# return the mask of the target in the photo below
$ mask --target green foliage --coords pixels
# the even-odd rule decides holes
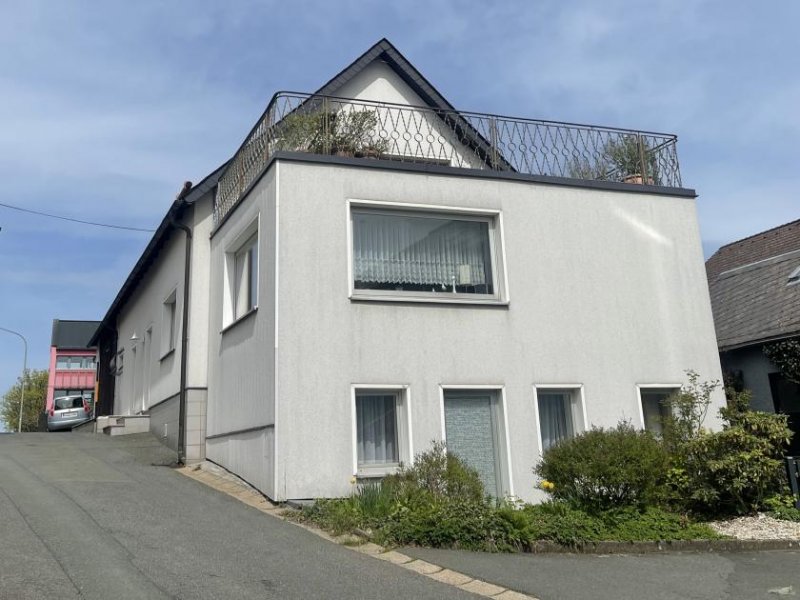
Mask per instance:
[[[670,415],[662,420],[663,430],[662,435],[664,443],[671,454],[680,454],[685,444],[699,436],[708,413],[711,402],[711,396],[720,385],[720,381],[701,382],[698,373],[692,370],[686,371],[688,383],[682,386],[679,392],[668,399]]]
[[[779,492],[785,484],[785,475],[783,471],[783,454],[791,435],[785,415],[760,412],[749,409],[751,393],[728,390],[728,406],[719,410],[723,421],[723,431],[709,432],[697,428],[691,436],[672,435],[667,428],[664,439],[670,439],[673,463],[669,475],[673,502],[689,510],[708,515],[743,514],[760,509],[767,498]],[[694,391],[697,404],[703,404],[703,386]],[[689,431],[689,426],[678,422],[676,430]]]
[[[431,496],[430,500],[449,499],[480,502],[484,499],[485,493],[482,482],[476,470],[469,467],[455,455],[447,453],[443,442],[434,441],[430,450],[417,454],[412,466],[402,465],[397,474],[385,477],[383,485],[393,490],[395,495],[399,498],[411,499]]]
[[[771,516],[778,519],[790,521],[800,522],[800,509],[796,505],[796,500],[792,494],[787,493],[782,495],[776,495],[769,498],[764,502],[764,507]]]
[[[636,135],[624,135],[624,136],[607,140],[603,150],[603,161],[615,171],[616,179],[623,180],[627,177],[636,176],[644,176],[643,165],[646,169],[646,182],[660,186],[660,176],[658,168],[657,156],[652,150],[647,139]]]
[[[290,151],[352,156],[377,156],[386,151],[387,141],[377,136],[378,119],[376,113],[370,110],[319,110],[311,112],[295,112],[286,116],[277,126],[275,149]]]
[[[553,484],[552,496],[570,503],[573,507],[592,512],[604,511],[621,506],[634,506],[639,507],[656,502],[662,493],[662,486],[668,463],[668,457],[661,443],[649,432],[634,429],[629,423],[621,423],[611,429],[594,428],[570,440],[565,441],[547,450],[534,471],[537,475]]]
[[[774,364],[778,367],[782,375],[787,379],[795,383],[800,384],[800,340],[794,339],[767,344],[763,347],[763,351],[766,357]]]
[[[22,420],[22,431],[38,431],[40,417],[45,409],[48,379],[48,370],[30,370],[26,371],[26,380]],[[4,395],[0,404],[0,417],[5,424],[5,428],[9,431],[17,431],[19,420],[20,403],[22,395],[22,377],[19,377],[17,382]]]

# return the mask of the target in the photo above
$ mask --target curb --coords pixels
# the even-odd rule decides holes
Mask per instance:
[[[338,544],[362,555],[385,561],[444,584],[481,596],[498,600],[538,600],[537,598],[508,589],[432,563],[411,557],[398,551],[385,548],[356,536],[346,535],[335,537],[314,526],[294,521],[285,517],[286,508],[275,504],[254,488],[217,465],[209,462],[205,462],[196,465],[175,469],[180,473],[200,483],[227,495],[264,513],[302,528],[324,539]]]
[[[565,546],[549,541],[540,541],[531,543],[524,548],[523,553],[544,554],[550,553],[557,554],[637,554],[683,552],[738,552],[774,550],[800,549],[800,540],[782,539],[754,540],[738,539],[723,539],[719,540],[688,540],[637,542],[621,542],[611,541],[587,543],[574,546]]]

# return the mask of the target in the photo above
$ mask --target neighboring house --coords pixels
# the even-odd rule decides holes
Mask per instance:
[[[612,426],[621,420],[655,427],[665,398],[686,380],[685,369],[696,369],[705,380],[721,378],[698,229],[694,191],[681,187],[674,136],[459,112],[386,40],[381,41],[313,94],[278,93],[231,160],[175,202],[106,315],[101,334],[101,390],[114,387],[116,413],[149,413],[154,433],[181,423],[193,441],[168,440],[191,458],[205,456],[240,475],[274,500],[347,495],[353,474],[362,479],[384,476],[439,439],[478,470],[490,494],[537,498],[532,468],[545,448],[593,425]],[[184,263],[190,266],[188,311],[184,301]],[[192,231],[188,251],[176,223]],[[725,403],[721,391],[713,396],[715,407]],[[188,371],[181,382],[178,363]],[[189,347],[184,361],[181,340]]]
[[[70,395],[81,395],[89,401],[90,406],[94,406],[96,374],[96,360],[97,350],[90,342],[100,325],[100,321],[79,321],[54,319],[52,327],[47,395],[46,402],[46,411],[51,408],[55,397]]]
[[[800,219],[721,247],[707,262],[706,266],[720,354],[723,370],[730,381],[753,392],[752,405],[758,410],[782,412],[789,415],[790,425],[795,433],[790,453],[800,456],[800,386],[785,379],[774,364],[764,355],[763,348],[766,343],[782,340],[800,339]]]

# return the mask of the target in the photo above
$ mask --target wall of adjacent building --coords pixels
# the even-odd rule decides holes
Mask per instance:
[[[756,410],[771,412],[775,410],[768,374],[778,372],[778,368],[769,361],[763,353],[761,344],[721,353],[721,359],[723,371],[728,372],[742,371],[742,380],[744,388],[752,392],[751,406]]]

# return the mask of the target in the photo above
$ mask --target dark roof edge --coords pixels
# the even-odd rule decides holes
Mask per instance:
[[[788,222],[771,228],[731,242],[727,244],[720,246],[717,250],[709,259],[710,260],[721,251],[726,248],[745,242],[752,239],[778,230],[791,225],[800,224],[800,219]]]
[[[800,336],[800,329],[796,330],[796,331],[769,336],[762,338],[757,338],[750,340],[728,345],[719,345],[718,348],[719,352],[725,352],[732,351],[756,345],[780,341],[793,338]]]
[[[126,279],[102,320],[97,330],[90,340],[90,344],[96,345],[103,329],[112,328],[109,323],[133,291],[138,278],[146,269],[150,259],[166,239],[173,221],[178,218],[185,207],[194,203],[206,193],[214,188],[220,176],[229,163],[229,159],[213,171],[195,186],[191,187],[188,193],[178,197],[174,200],[148,244]]]
[[[211,238],[217,233],[277,160],[369,168],[383,170],[422,173],[437,175],[507,181],[528,182],[569,187],[667,196],[693,199],[697,198],[696,190],[689,188],[674,188],[662,186],[623,183],[606,181],[582,180],[552,176],[523,174],[515,172],[505,172],[428,164],[361,158],[320,155],[301,152],[278,151],[273,153],[265,166],[242,193],[236,203],[213,229]]]

